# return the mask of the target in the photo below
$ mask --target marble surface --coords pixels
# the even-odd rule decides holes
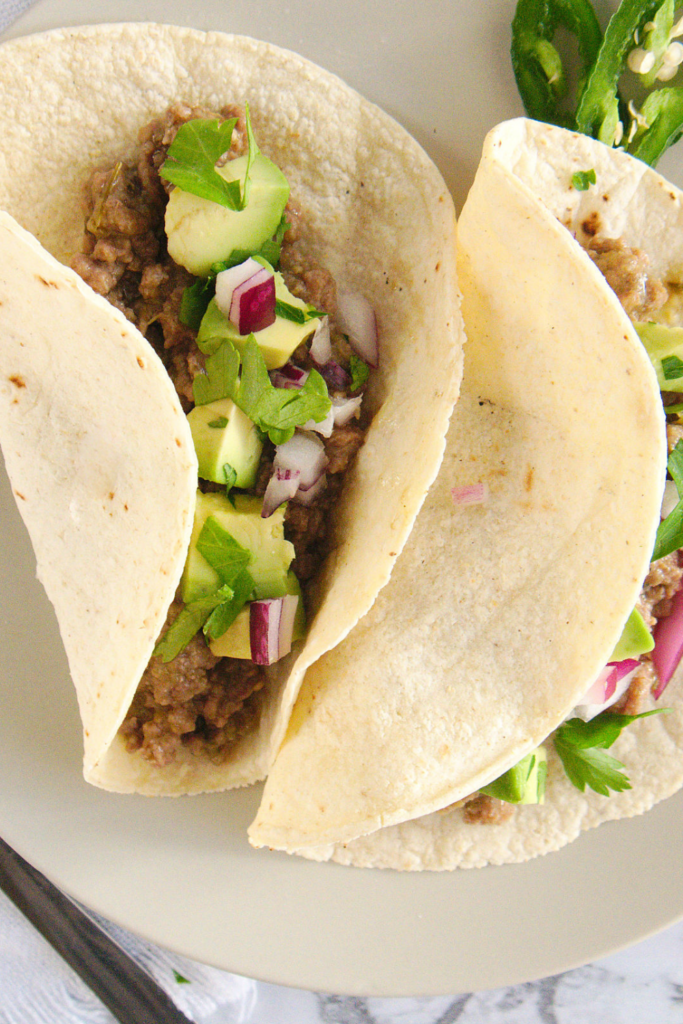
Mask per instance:
[[[170,954],[102,920],[101,925],[155,978],[188,1017],[200,1024],[456,1024],[595,1024],[683,1024],[683,921],[633,947],[571,971],[539,981],[496,990],[431,998],[367,999],[289,989],[235,976]],[[7,899],[0,892],[0,1024],[117,1024],[112,1016]],[[0,32],[31,5],[31,0],[0,0]],[[607,905],[596,913],[609,913]]]
[[[306,992],[258,982],[219,971],[161,950],[100,919],[102,926],[166,990],[186,1016],[200,1024],[456,1024],[596,1024],[681,1024],[683,1020],[683,922],[629,949],[568,972],[536,982],[482,992],[433,997],[391,999],[347,997],[333,994]],[[0,1023],[10,1024],[117,1024],[112,1016],[7,899],[0,892]]]

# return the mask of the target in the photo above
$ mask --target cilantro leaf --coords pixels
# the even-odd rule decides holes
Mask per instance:
[[[678,357],[674,355],[670,355],[661,359],[662,371],[666,381],[674,380],[683,377],[683,361]]]
[[[652,560],[653,562],[683,547],[683,441],[679,440],[669,456],[667,468],[676,486],[679,497],[679,501],[673,510],[658,526]]]
[[[243,607],[249,601],[254,590],[255,585],[252,575],[244,568],[234,579],[232,585],[232,597],[218,605],[211,613],[204,626],[204,632],[209,640],[215,640],[222,636],[232,624]]]
[[[304,324],[310,320],[318,318],[322,318],[327,315],[311,306],[305,309],[285,302],[281,300],[276,299],[275,308],[276,315],[284,319],[300,324]]]
[[[152,654],[160,657],[164,664],[172,661],[187,645],[194,636],[202,627],[217,606],[232,596],[232,590],[228,588],[219,588],[213,592],[185,605],[179,614],[157,643]]]
[[[366,382],[369,376],[370,368],[368,364],[364,362],[361,358],[354,353],[351,353],[349,365],[352,379],[351,390],[354,391],[359,390]]]
[[[247,163],[243,188],[243,207],[248,203],[250,188],[250,172],[253,161],[256,156],[260,151],[255,139],[251,123],[249,107],[248,102],[245,106],[245,116],[248,147]]]
[[[193,284],[186,287],[182,293],[179,320],[194,331],[198,331],[202,319],[215,292],[215,287],[212,281],[199,279]]]
[[[594,169],[589,169],[591,170],[577,172],[572,175],[572,186],[578,191],[587,191],[591,185],[596,183],[596,173]]]
[[[190,980],[180,974],[177,970],[173,969],[174,978],[178,984],[191,984]]]
[[[232,134],[238,119],[233,118],[226,121],[195,119],[181,125],[172,144],[169,148],[167,158],[160,170],[160,176],[185,191],[233,210],[244,209],[244,201],[239,181],[227,181],[214,169],[218,159],[229,150]]]
[[[196,543],[197,550],[218,574],[223,584],[232,587],[235,580],[243,569],[249,564],[251,557],[250,551],[240,545],[220,524],[215,516],[209,516],[203,525]]]
[[[205,374],[198,374],[193,381],[193,397],[196,405],[203,405],[227,397],[233,398],[236,390],[240,361],[239,353],[230,342],[226,341],[221,344],[212,355],[207,357],[205,365]]]
[[[608,796],[610,790],[621,792],[631,788],[628,778],[622,770],[625,766],[604,751],[613,744],[624,728],[638,719],[661,713],[668,713],[670,709],[657,709],[637,715],[619,715],[606,710],[587,723],[578,718],[570,719],[558,728],[554,737],[554,744],[567,775],[574,786],[583,792],[587,786],[601,795]]]

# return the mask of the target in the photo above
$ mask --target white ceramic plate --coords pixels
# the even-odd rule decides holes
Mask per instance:
[[[81,727],[52,609],[35,577],[32,551],[3,474],[0,483],[0,707],[0,834],[63,889],[112,920],[160,944],[224,969],[277,983],[363,995],[439,994],[507,985],[559,972],[638,940],[683,916],[683,878],[677,854],[683,827],[683,793],[637,819],[605,825],[564,850],[525,865],[450,874],[404,874],[347,869],[249,849],[245,832],[258,804],[260,789],[173,801],[114,796],[86,786],[81,779]],[[515,0],[377,0],[371,5],[364,0],[259,0],[198,0],[194,3],[147,0],[112,0],[106,5],[85,0],[44,0],[12,28],[11,35],[105,20],[156,20],[250,34],[293,49],[339,74],[405,124],[439,164],[460,206],[473,176],[485,131],[498,121],[522,113],[508,59],[509,27]],[[675,180],[677,163],[670,155],[660,169]]]

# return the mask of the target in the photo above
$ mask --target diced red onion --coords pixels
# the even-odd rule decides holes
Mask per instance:
[[[351,377],[344,368],[334,360],[330,360],[324,365],[319,368],[319,372],[330,388],[337,391],[343,391],[349,388],[351,384]]]
[[[308,420],[302,427],[303,430],[316,432],[327,438],[331,436],[335,423],[333,406],[331,407],[326,417],[322,421],[317,422],[313,419]]]
[[[335,426],[343,426],[351,420],[361,405],[362,401],[362,395],[350,398],[336,397],[332,397],[332,410]]]
[[[274,386],[289,389],[300,389],[305,383],[309,376],[309,372],[289,362],[283,366],[271,372],[270,379]]]
[[[267,485],[263,499],[261,517],[266,518],[270,517],[280,505],[294,497],[299,487],[301,472],[287,469],[276,468]]]
[[[683,588],[673,597],[671,614],[665,618],[658,621],[653,631],[655,646],[651,654],[651,658],[658,675],[658,684],[653,693],[655,700],[659,698],[671,679],[683,655]]]
[[[635,659],[625,659],[619,662],[608,663],[601,671],[597,678],[578,703],[575,710],[584,720],[588,721],[617,702],[627,690],[634,674],[641,663]]]
[[[291,648],[294,621],[299,600],[298,595],[288,595],[282,598],[254,601],[250,605],[250,635],[251,659],[256,665],[271,665],[290,652]]]
[[[306,488],[299,487],[293,500],[299,504],[308,505],[312,504],[326,486],[326,475],[324,472],[310,487]]]
[[[276,318],[275,309],[276,294],[274,276],[265,268],[260,268],[259,272],[255,274],[234,289],[231,301],[229,319],[237,328],[241,336],[260,331],[273,324]]]
[[[329,319],[327,316],[320,319],[312,339],[309,350],[311,357],[318,366],[322,366],[328,363],[332,356],[332,349],[330,336]]]
[[[317,481],[327,466],[329,461],[325,453],[324,445],[316,435],[297,431],[291,439],[284,444],[277,447],[274,460],[274,468],[300,472],[299,489],[309,489]]]
[[[451,488],[451,494],[453,501],[456,506],[464,506],[485,503],[488,499],[488,487],[486,482],[479,482],[475,484]]]
[[[349,343],[356,353],[367,363],[373,367],[377,367],[379,362],[379,352],[377,326],[375,313],[369,301],[362,294],[347,292],[339,292],[337,298],[337,320],[340,330],[348,337]]]
[[[225,316],[229,318],[233,294],[236,288],[265,268],[251,257],[242,263],[220,272],[215,278],[215,297],[217,306]]]

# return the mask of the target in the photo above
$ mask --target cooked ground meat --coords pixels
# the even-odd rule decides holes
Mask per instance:
[[[611,709],[617,713],[627,715],[636,715],[651,709],[651,695],[658,681],[656,671],[647,654],[641,661],[641,665],[633,678],[625,695]]]
[[[163,213],[171,187],[158,173],[181,124],[196,118],[223,119],[238,118],[227,159],[241,155],[247,149],[246,126],[242,110],[233,106],[223,107],[219,114],[204,108],[177,104],[141,131],[139,156],[135,167],[120,163],[95,171],[88,185],[86,227],[81,252],[73,257],[72,267],[96,290],[134,322],[162,358],[186,412],[193,407],[193,379],[204,367],[204,356],[197,347],[195,332],[179,321],[183,291],[195,279],[167,255]],[[171,663],[152,657],[121,730],[129,750],[139,750],[143,756],[161,767],[172,762],[181,746],[221,761],[231,746],[256,720],[259,705],[254,696],[266,683],[265,671],[248,661],[214,657],[200,632]],[[292,567],[304,586],[314,577],[329,550],[331,511],[341,489],[342,477],[362,443],[367,422],[350,424],[335,429],[325,445],[329,463],[326,488],[310,507],[290,502],[285,516],[285,535],[295,545],[296,557]],[[312,263],[301,243],[301,213],[291,201],[286,210],[289,226],[283,242],[280,267],[291,292],[332,316],[336,310],[336,284],[328,271]],[[273,468],[274,446],[265,444],[254,493],[262,496]],[[333,353],[337,360],[348,361],[349,348],[341,333],[332,326]],[[302,366],[311,366],[308,348],[304,344],[292,358]],[[182,607],[178,601],[171,608],[165,630]],[[202,490],[223,489],[202,481]]]
[[[601,271],[619,299],[626,313],[634,320],[646,320],[664,305],[668,297],[668,290],[660,281],[648,275],[649,257],[640,250],[629,247],[620,239],[591,239],[586,250]]]
[[[680,588],[683,577],[683,568],[679,563],[679,557],[678,552],[674,552],[652,563],[645,579],[637,607],[649,627],[653,627],[659,619],[667,617],[671,611],[671,600]]]
[[[469,824],[500,824],[511,819],[515,811],[513,805],[481,793],[466,802],[463,808],[463,820]]]

